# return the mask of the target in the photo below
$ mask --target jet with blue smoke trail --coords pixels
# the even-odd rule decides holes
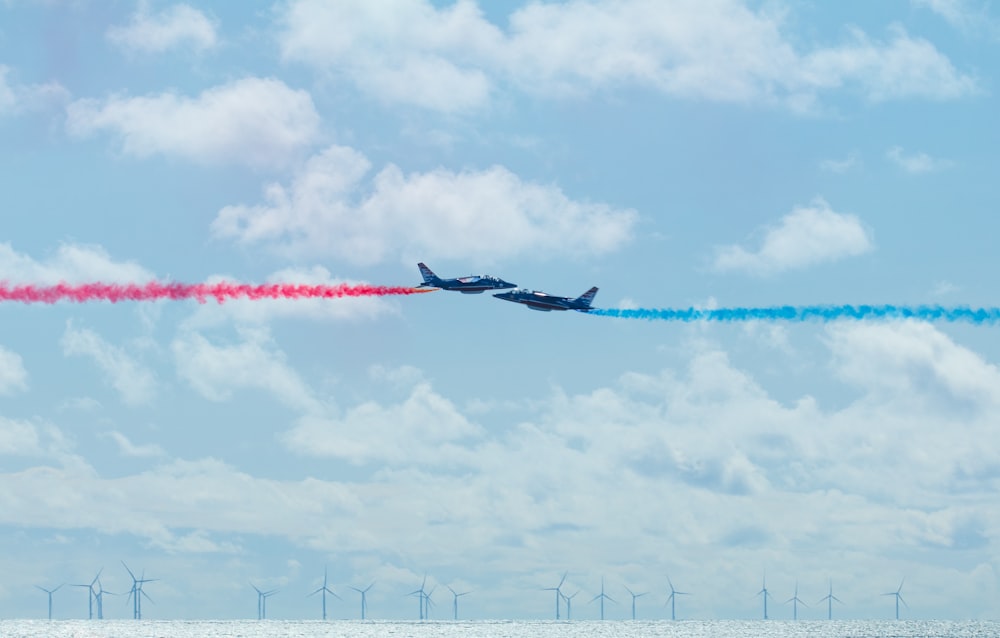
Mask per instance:
[[[591,306],[592,301],[598,290],[597,286],[593,287],[577,298],[560,297],[537,291],[529,291],[525,289],[518,289],[510,292],[494,294],[496,298],[526,305],[529,309],[543,311],[555,311],[575,310],[581,312],[590,312],[594,310]]]
[[[498,290],[515,288],[516,284],[511,283],[490,275],[473,275],[456,278],[443,279],[439,277],[423,263],[418,263],[418,267],[421,273],[423,280],[418,288],[428,287],[460,292],[466,294],[479,294],[487,290]]]
[[[923,321],[964,322],[975,324],[989,324],[1000,323],[1000,307],[973,308],[965,306],[915,305],[822,305],[718,308],[710,309],[688,308],[634,309],[592,309],[589,314],[603,316],[654,321],[692,322],[698,321],[731,322],[754,321],[784,321],[793,322],[851,320],[914,319]]]

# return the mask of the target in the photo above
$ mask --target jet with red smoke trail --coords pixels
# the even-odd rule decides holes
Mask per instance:
[[[479,294],[488,290],[498,290],[515,288],[516,284],[511,283],[490,275],[473,275],[457,278],[443,279],[439,277],[423,263],[417,263],[424,281],[417,288],[424,288],[429,287],[452,291],[458,291],[465,294]]]
[[[496,298],[522,304],[533,310],[544,311],[558,311],[575,310],[581,312],[589,312],[594,309],[590,307],[594,297],[598,291],[598,287],[593,287],[579,297],[572,298],[557,296],[538,291],[530,291],[526,289],[519,289],[509,292],[494,294]]]

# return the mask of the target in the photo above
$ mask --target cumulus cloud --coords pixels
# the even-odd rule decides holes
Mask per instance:
[[[939,171],[951,167],[953,163],[949,160],[935,158],[923,152],[911,153],[906,153],[900,146],[893,146],[886,153],[886,157],[893,163],[905,172],[912,174],[919,174]]]
[[[216,25],[202,12],[186,4],[179,4],[168,7],[154,14],[150,13],[148,3],[141,2],[130,23],[124,26],[116,26],[109,28],[106,34],[109,41],[126,50],[148,53],[160,53],[173,48],[189,47],[197,51],[213,48],[217,43]]]
[[[156,394],[156,381],[153,372],[137,361],[124,349],[108,343],[93,331],[86,329],[78,329],[69,324],[61,341],[64,355],[89,356],[102,372],[113,388],[118,392],[125,403],[133,405],[149,403]]]
[[[476,457],[462,443],[480,438],[485,432],[464,417],[453,403],[436,393],[428,382],[417,382],[408,397],[399,404],[384,406],[374,402],[368,402],[352,408],[341,418],[310,416],[303,418],[298,425],[282,437],[288,449],[300,454],[341,459],[358,464],[377,462],[400,463],[431,463],[436,465],[471,464]],[[412,373],[405,369],[404,376]]]
[[[409,104],[443,112],[461,111],[484,106],[490,97],[492,83],[485,68],[499,44],[501,33],[487,21],[474,3],[463,1],[439,9],[424,1],[394,0],[388,2],[290,2],[280,18],[282,30],[279,40],[285,60],[304,62],[346,76],[363,90],[388,102]]]
[[[714,267],[720,271],[740,270],[759,275],[767,275],[789,270],[860,255],[872,250],[874,245],[871,233],[855,215],[834,212],[824,200],[816,199],[809,206],[796,208],[782,219],[779,224],[766,230],[759,248],[754,252],[737,245],[717,247]]]
[[[842,45],[799,47],[786,34],[785,15],[768,7],[752,8],[740,0],[675,0],[671,2],[584,0],[566,3],[530,3],[508,15],[506,32],[488,21],[474,2],[467,0],[438,9],[426,0],[401,0],[375,5],[358,0],[333,4],[314,0],[289,1],[280,17],[282,56],[345,78],[378,99],[447,112],[482,108],[504,84],[542,95],[576,94],[635,86],[682,98],[729,102],[782,104],[794,110],[812,110],[824,93],[847,88],[872,101],[908,98],[951,99],[976,91],[976,79],[959,71],[927,40],[912,37],[895,25],[883,41],[854,28]]]
[[[155,280],[153,274],[134,261],[116,261],[102,246],[64,243],[59,245],[55,252],[43,260],[39,260],[14,250],[10,243],[0,243],[0,272],[4,281],[10,284],[33,284],[52,285],[60,282],[75,283],[97,281],[112,283],[140,283]]]
[[[407,174],[391,163],[367,181],[371,166],[367,158],[349,147],[333,146],[310,159],[288,187],[272,183],[265,191],[265,203],[254,205],[233,205],[222,208],[211,227],[217,237],[232,238],[246,244],[269,243],[285,253],[298,256],[331,255],[357,264],[370,265],[394,256],[408,263],[420,257],[493,260],[530,253],[561,255],[590,255],[611,252],[629,240],[638,215],[633,210],[617,209],[605,204],[573,201],[555,186],[526,182],[499,165],[484,170],[456,172],[440,169],[431,172]]]
[[[194,99],[171,92],[141,97],[112,96],[104,100],[89,99],[73,101],[67,108],[67,129],[73,136],[84,137],[106,131],[118,136],[123,153],[139,157],[161,154],[178,156],[208,164],[237,163],[257,167],[281,166],[311,142],[319,124],[319,117],[307,91],[292,89],[278,79],[249,77],[207,89]]]
[[[298,374],[287,362],[283,352],[274,347],[265,329],[240,330],[241,342],[227,345],[216,345],[195,331],[183,331],[171,345],[179,375],[200,394],[211,401],[225,401],[230,399],[235,391],[248,389],[269,392],[283,403],[295,409],[310,413],[322,412],[325,408]]]
[[[0,346],[0,395],[9,395],[15,392],[27,390],[27,372],[23,365],[23,361],[20,355]]]

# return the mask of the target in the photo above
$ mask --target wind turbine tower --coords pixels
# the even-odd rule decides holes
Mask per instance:
[[[676,591],[671,581],[668,576],[668,582],[670,589],[670,594],[667,600],[671,606],[671,619],[676,620],[675,606],[676,600],[677,595],[691,595],[686,592]]]
[[[96,597],[97,599],[97,594],[95,591],[94,586],[98,581],[100,575],[103,570],[103,567],[89,584],[74,584],[71,586],[80,587],[84,587],[88,589],[88,619],[93,619],[94,603]],[[98,617],[102,617],[100,606],[98,603]]]
[[[408,596],[418,596],[419,602],[419,619],[423,620],[427,617],[429,610],[427,606],[429,603],[429,594],[425,591],[426,579],[426,574],[422,581],[420,588],[409,593]]]
[[[606,599],[614,603],[615,601],[611,597],[606,595],[604,589],[604,580],[602,577],[601,586],[601,593],[589,601],[591,603],[599,599],[600,601],[600,619],[603,620],[605,619],[604,608],[604,600]]]
[[[773,597],[767,589],[766,586],[766,575],[762,582],[762,589],[756,594],[759,596],[763,595],[763,617],[765,620],[769,619],[768,615],[767,606],[767,601],[769,596],[773,598]]]
[[[374,582],[363,590],[352,586],[350,588],[360,593],[361,597],[361,619],[364,620],[366,619],[367,606],[366,597],[367,592],[374,586]]]
[[[133,619],[141,619],[141,599],[144,595],[150,602],[154,602],[142,589],[143,584],[149,582],[154,582],[159,579],[144,579],[144,573],[141,578],[136,578],[134,574],[122,560],[123,565],[126,569],[133,581],[133,585],[129,592],[129,597],[132,601],[133,607]]]
[[[50,590],[40,586],[35,587],[47,593],[48,597],[48,620],[52,620],[52,597],[53,593],[61,588],[64,584],[60,584],[59,586]]]
[[[336,593],[328,588],[327,570],[325,567],[324,572],[324,578],[322,587],[319,588],[308,595],[307,597],[314,595],[318,593],[322,593],[322,619],[327,621],[327,610],[326,597],[327,593],[335,597],[340,600],[342,600]]]
[[[258,588],[251,582],[251,587],[258,593],[258,620],[262,620],[266,619],[266,599],[273,594],[277,593],[278,589],[273,589],[265,592]]]
[[[456,620],[458,619],[458,598],[462,596],[472,593],[468,591],[459,593],[449,586],[447,586],[449,590],[453,595],[453,619]]]
[[[573,595],[567,596],[563,595],[562,597],[566,604],[566,608],[567,612],[566,617],[567,620],[571,620],[571,602],[573,598],[577,596],[581,592],[577,591]]]
[[[829,584],[829,592],[827,596],[819,600],[818,602],[828,601],[828,620],[832,620],[832,602],[835,601],[839,603],[844,604],[838,598],[833,595],[832,590],[832,578]]]
[[[625,588],[632,597],[632,605],[631,609],[632,613],[632,620],[636,620],[636,598],[646,595],[647,592],[640,593],[636,594],[630,589],[626,586]]]
[[[901,589],[903,585],[903,581],[902,580],[898,588],[895,592],[890,592],[882,594],[884,596],[895,596],[895,619],[899,621],[899,605],[901,601],[908,609],[908,606],[901,596]]]
[[[786,604],[790,602],[793,603],[793,620],[797,620],[797,604],[801,603],[805,605],[805,603],[799,598],[797,594],[798,590],[798,586],[796,581],[795,588],[795,592],[793,597],[784,602]]]
[[[560,620],[560,598],[563,597],[561,590],[561,587],[565,582],[568,572],[564,572],[563,576],[556,587],[552,588],[543,588],[544,591],[555,591],[555,616],[556,620]]]

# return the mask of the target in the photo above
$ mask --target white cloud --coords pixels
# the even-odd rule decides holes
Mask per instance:
[[[836,159],[828,159],[821,161],[820,166],[823,170],[834,173],[843,174],[855,169],[860,168],[863,164],[861,157],[857,152],[850,152],[846,158],[838,160]]]
[[[10,72],[10,68],[0,63],[0,117],[28,112],[45,110],[65,103],[69,98],[69,92],[57,82],[29,85],[11,84],[7,79]]]
[[[874,246],[871,233],[855,215],[834,212],[824,200],[816,199],[807,207],[798,207],[784,217],[778,225],[770,228],[765,233],[760,247],[755,253],[737,245],[725,246],[717,249],[714,266],[719,271],[739,270],[761,275],[766,275],[863,254],[872,250]]]
[[[231,345],[214,345],[202,335],[192,331],[182,332],[171,345],[179,375],[204,397],[213,401],[228,401],[235,391],[249,389],[269,392],[282,402],[295,409],[310,413],[322,412],[325,408],[298,374],[286,361],[283,352],[274,348],[266,331],[262,329],[240,330],[242,342]]]
[[[809,84],[819,89],[831,89],[850,84],[857,84],[869,100],[876,102],[907,98],[952,99],[975,93],[978,89],[977,82],[973,77],[959,73],[950,62],[928,40],[911,38],[901,27],[896,26],[890,29],[891,40],[887,43],[875,42],[860,30],[852,29],[852,42],[840,47],[815,51],[805,58],[801,72]]]
[[[919,174],[939,171],[951,167],[953,164],[950,160],[934,158],[927,154],[922,152],[908,154],[904,152],[902,148],[898,146],[893,146],[886,153],[886,157],[904,171],[913,174]]]
[[[154,444],[138,445],[134,444],[123,434],[117,431],[103,432],[103,436],[110,438],[117,444],[120,452],[123,456],[134,457],[156,457],[165,455],[164,450],[158,445]]]
[[[480,438],[484,433],[481,428],[469,422],[450,401],[435,392],[429,383],[421,381],[415,384],[406,400],[398,404],[384,407],[374,402],[367,402],[351,409],[341,418],[314,416],[303,417],[297,426],[282,437],[288,449],[300,454],[341,459],[357,464],[384,462],[395,464],[433,464],[440,467],[457,463],[467,465],[475,463],[475,455],[464,446],[470,441]],[[407,368],[399,371],[403,378],[412,378],[412,370]]]
[[[56,428],[50,425],[6,418],[0,415],[0,455],[18,457],[36,457],[68,460],[67,453],[70,446],[63,434]]]
[[[388,299],[377,297],[364,297],[348,298],[337,299],[255,300],[229,300],[222,304],[199,304],[196,310],[182,325],[187,328],[204,328],[226,322],[233,322],[237,324],[266,324],[276,319],[301,318],[316,320],[354,320],[371,319],[384,314],[396,312],[397,308]],[[291,268],[276,272],[266,278],[267,283],[288,283],[337,286],[343,284],[356,285],[362,282],[334,278],[326,268],[319,266],[308,268]],[[212,276],[205,281],[210,284],[219,281],[231,281],[231,278]]]
[[[27,390],[27,372],[23,365],[23,361],[20,355],[4,348],[0,345],[0,395],[9,395],[15,392]]]
[[[831,347],[836,354],[835,369],[838,375],[869,392],[889,392],[898,397],[911,397],[906,405],[898,406],[898,413],[912,413],[930,399],[945,403],[968,401],[980,405],[1000,405],[1000,372],[997,367],[984,361],[981,356],[957,344],[930,324],[913,321],[886,324],[836,324],[827,329]],[[931,387],[947,396],[935,397],[929,395]]]
[[[148,4],[142,1],[128,26],[117,26],[109,28],[106,35],[109,41],[127,50],[149,53],[160,53],[175,47],[180,48],[186,46],[199,51],[213,48],[217,43],[216,25],[202,12],[186,4],[172,5],[155,14],[150,14]]]
[[[77,329],[68,324],[61,342],[65,356],[78,355],[91,357],[109,382],[121,396],[125,403],[133,405],[149,403],[156,394],[156,380],[152,372],[128,354],[126,350],[108,343],[93,331],[86,329]]]
[[[910,0],[913,5],[925,8],[937,14],[953,26],[964,31],[968,31],[980,28],[996,29],[996,25],[989,16],[989,4],[984,2],[974,2],[970,0]]]
[[[287,60],[302,61],[346,76],[363,90],[389,102],[408,104],[446,112],[461,111],[484,106],[490,97],[492,83],[483,65],[487,63],[501,36],[498,30],[482,18],[481,12],[473,2],[461,1],[439,9],[423,1],[395,0],[384,2],[320,2],[308,0],[303,2],[290,2],[281,18],[283,30],[280,36],[282,55]]]
[[[155,154],[175,155],[204,163],[238,163],[256,167],[280,166],[313,141],[320,120],[308,92],[290,88],[280,80],[249,77],[208,89],[194,99],[171,93],[141,97],[113,96],[103,101],[91,99],[74,101],[67,108],[67,129],[72,134],[83,138],[105,130],[120,137],[122,152],[143,158]]]
[[[0,243],[0,270],[3,274],[2,280],[10,284],[27,284],[50,285],[62,282],[77,283],[98,281],[108,283],[142,283],[154,280],[153,274],[134,261],[116,261],[101,246],[72,244],[60,244],[55,253],[41,261],[15,251],[9,243]]]
[[[530,253],[581,256],[611,252],[627,242],[638,216],[631,210],[613,208],[605,204],[572,201],[558,187],[527,183],[503,167],[455,173],[444,169],[407,175],[391,163],[366,183],[362,182],[371,167],[366,157],[347,147],[334,146],[311,158],[288,187],[273,183],[265,191],[265,204],[227,206],[221,210],[212,225],[213,234],[249,244],[269,242],[286,254],[333,256],[367,266],[395,256],[406,264],[419,258],[471,258],[487,261]]]
[[[43,452],[39,433],[36,426],[30,423],[0,417],[0,455],[11,456],[38,456]]]
[[[396,0],[375,5],[357,0],[332,4],[314,0],[290,1],[280,19],[282,30],[279,39],[284,57],[342,76],[378,99],[448,112],[482,108],[505,82],[537,94],[578,94],[636,85],[676,97],[726,102],[782,104],[794,110],[812,110],[824,93],[850,87],[871,101],[906,98],[952,99],[976,91],[976,79],[961,73],[932,44],[892,27],[887,41],[877,41],[855,28],[843,45],[798,50],[786,33],[785,15],[769,5],[755,11],[740,0],[675,0],[671,2],[583,0],[565,3],[532,3],[511,12],[506,33],[485,19],[475,2],[466,0],[440,9],[425,0]]]

